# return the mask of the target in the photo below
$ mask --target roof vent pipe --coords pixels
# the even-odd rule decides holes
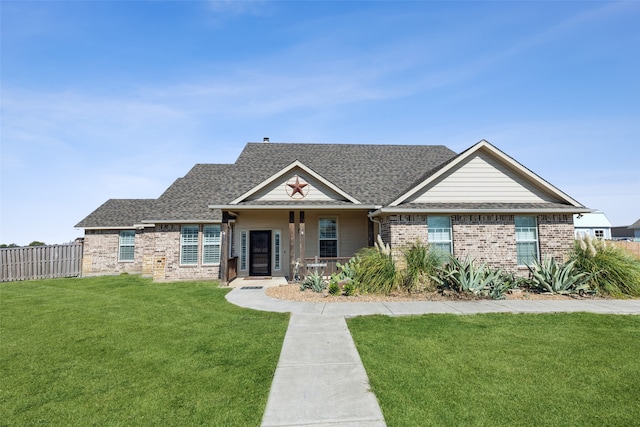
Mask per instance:
[[[264,137],[263,139],[263,143],[269,143],[269,137]]]

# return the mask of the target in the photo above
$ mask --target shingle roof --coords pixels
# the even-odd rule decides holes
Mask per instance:
[[[124,228],[131,227],[135,224],[139,224],[148,214],[152,209],[156,201],[153,199],[110,199],[94,211],[75,226],[81,228],[103,227],[107,228],[112,227],[119,227]]]
[[[243,191],[236,192],[241,195],[269,177],[276,171],[280,170],[298,160],[364,204],[386,204],[420,176],[455,156],[455,152],[441,145],[415,145],[299,144],[277,143],[248,143],[236,162],[238,169],[252,172],[248,178],[245,174]]]
[[[304,144],[294,143],[248,143],[234,164],[197,164],[183,177],[178,179],[157,199],[109,200],[79,223],[76,227],[118,227],[154,221],[199,222],[221,220],[221,211],[208,209],[210,205],[225,205],[263,183],[275,173],[298,161],[359,201],[364,206],[382,206],[388,204],[415,185],[457,157],[456,153],[441,145]],[[481,209],[515,209],[514,204],[485,204]],[[265,203],[245,201],[238,206],[252,206]],[[346,202],[319,203],[332,206],[351,205]],[[561,208],[567,205],[553,206],[545,204],[545,208]],[[418,205],[405,204],[398,207],[414,207],[420,209]],[[459,205],[470,209],[470,204],[456,204],[452,209]],[[429,208],[437,208],[432,203]],[[308,206],[314,203],[301,203]]]

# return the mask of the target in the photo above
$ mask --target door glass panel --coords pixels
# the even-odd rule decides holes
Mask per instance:
[[[267,276],[271,274],[271,231],[250,231],[250,275],[255,276]]]

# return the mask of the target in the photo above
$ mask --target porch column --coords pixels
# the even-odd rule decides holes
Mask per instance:
[[[222,286],[227,286],[229,277],[228,270],[228,259],[229,237],[228,239],[229,226],[228,222],[229,220],[229,216],[228,212],[224,211],[222,213],[221,237],[220,260],[220,278]]]
[[[305,264],[304,260],[305,254],[305,215],[304,211],[300,211],[299,215],[300,221],[299,228],[300,226],[300,253],[301,267],[304,268]]]
[[[374,234],[374,224],[372,220],[369,216],[367,216],[368,228],[368,246],[373,248],[375,239]]]
[[[289,235],[290,239],[289,244],[290,271],[290,280],[294,280],[295,268],[295,215],[294,211],[289,211]]]

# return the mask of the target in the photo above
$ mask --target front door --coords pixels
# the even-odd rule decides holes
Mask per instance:
[[[271,276],[271,231],[267,230],[268,231],[250,231],[250,267],[249,272],[250,276]]]

